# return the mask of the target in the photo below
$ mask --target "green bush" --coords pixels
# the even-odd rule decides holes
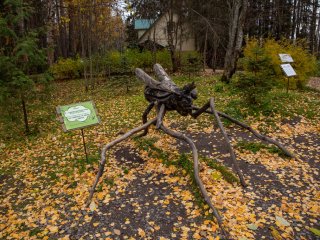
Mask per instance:
[[[106,57],[105,59],[106,65],[108,65],[110,69],[111,73],[118,72],[121,70],[121,53],[118,51],[112,51],[108,52]]]
[[[265,97],[267,93],[271,90],[275,82],[275,78],[276,74],[272,66],[272,60],[267,53],[265,48],[259,46],[259,43],[256,41],[249,41],[244,51],[244,57],[242,60],[242,65],[245,71],[236,76],[232,81],[234,85],[241,93],[248,104],[255,105],[259,106],[265,104]]]
[[[158,63],[162,65],[161,66],[165,69],[172,69],[172,64],[170,52],[168,50],[164,49],[165,50],[157,51],[156,55],[157,53],[157,58],[156,58]]]
[[[181,55],[180,64],[181,62],[181,71],[185,73],[197,73],[201,70],[202,66],[202,59],[201,54],[195,51],[189,51],[187,52],[182,52]]]
[[[152,65],[152,55],[150,51],[145,51],[139,52],[139,50],[135,49],[128,49],[121,53],[118,51],[111,51],[107,53],[105,63],[110,67],[111,73],[116,73],[133,72],[135,68],[144,68],[142,69],[150,68]]]
[[[72,79],[81,77],[83,74],[84,69],[84,65],[83,61],[79,58],[74,59],[68,58],[66,59],[59,59],[57,63],[53,64],[50,68],[50,71],[53,75],[55,79]]]
[[[320,77],[320,60],[318,60],[317,63],[316,72],[315,70],[315,75],[316,77]]]
[[[108,51],[105,55],[94,55],[91,57],[93,72],[95,74],[106,74],[110,71],[111,74],[128,73],[133,73],[136,68],[141,68],[147,71],[152,71],[154,60],[153,52],[147,50],[143,51],[136,49],[127,49],[122,52],[115,50]],[[85,66],[87,73],[90,68],[90,59],[87,58],[82,60],[80,58],[74,59],[68,58],[66,59],[59,59],[59,61],[50,68],[52,73],[56,79],[68,79],[77,78],[83,76],[84,68]],[[201,56],[196,52],[185,52],[181,53],[182,71],[187,72],[198,72],[201,67]],[[162,65],[166,70],[171,70],[172,66],[170,53],[167,49],[156,51],[156,62]],[[194,62],[190,65],[189,59],[190,59]]]

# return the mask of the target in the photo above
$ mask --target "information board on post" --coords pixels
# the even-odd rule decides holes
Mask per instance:
[[[78,129],[83,129],[83,128],[99,124],[100,122],[100,118],[98,117],[96,109],[94,103],[91,101],[85,101],[87,102],[82,102],[68,105],[60,106],[57,107],[57,113],[61,116],[63,124],[63,127],[64,131],[68,131]]]
[[[284,63],[293,63],[294,61],[291,55],[289,54],[279,54],[280,60]]]
[[[287,77],[293,77],[297,75],[295,71],[291,65],[292,64],[281,64],[281,67],[283,71]]]
[[[63,124],[62,126],[64,131],[68,131],[73,130],[80,129],[82,137],[84,150],[86,158],[87,163],[89,163],[84,133],[84,128],[87,127],[99,124],[101,119],[98,117],[96,109],[94,103],[91,101],[87,101],[68,105],[60,106],[56,108],[57,112],[60,116],[60,120]]]

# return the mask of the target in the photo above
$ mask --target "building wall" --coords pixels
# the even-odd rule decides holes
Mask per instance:
[[[167,13],[157,20],[153,26],[147,31],[145,35],[141,37],[139,36],[139,40],[138,43],[142,43],[148,40],[155,41],[156,43],[166,47],[170,44],[168,44],[167,24],[169,21],[169,13]],[[195,43],[195,39],[190,28],[187,24],[186,24],[182,26],[182,31],[178,31],[177,37],[177,41],[175,40],[174,39],[174,44],[176,48],[176,50],[187,51],[194,51],[196,50]],[[177,23],[178,19],[178,15],[174,13],[173,18],[173,22]],[[139,35],[139,31],[138,34]]]
[[[146,31],[147,30],[138,30],[138,38],[139,40],[142,36]]]

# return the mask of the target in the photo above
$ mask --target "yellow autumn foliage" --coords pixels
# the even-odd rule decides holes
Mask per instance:
[[[279,41],[269,38],[264,40],[252,39],[248,40],[245,48],[244,49],[244,56],[253,58],[255,56],[251,56],[255,52],[251,50],[258,46],[263,48],[265,54],[270,60],[270,68],[274,73],[277,79],[282,83],[286,82],[286,78],[280,67],[282,63],[279,57],[279,54],[290,54],[294,61],[291,65],[296,70],[297,76],[293,78],[290,78],[290,88],[300,88],[306,84],[310,76],[316,73],[317,64],[315,56],[309,53],[306,47],[306,42],[303,40],[298,40],[294,43],[287,39],[283,39]],[[244,70],[247,70],[244,64]]]

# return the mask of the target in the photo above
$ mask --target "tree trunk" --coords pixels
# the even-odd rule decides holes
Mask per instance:
[[[229,4],[230,17],[229,34],[229,39],[228,46],[226,51],[224,68],[224,72],[221,80],[225,82],[229,83],[231,78],[236,70],[237,62],[241,50],[243,39],[244,34],[243,33],[243,28],[248,4],[248,0],[234,0],[233,4]]]
[[[157,56],[156,41],[156,24],[154,24],[153,33],[153,49],[152,53],[153,57],[153,64],[156,64],[157,62]],[[151,26],[151,21],[150,24]]]
[[[25,132],[27,135],[30,134],[30,130],[28,122],[28,117],[27,113],[25,100],[23,96],[21,95],[22,110],[23,112],[24,120],[25,128]]]
[[[311,21],[309,33],[310,47],[310,52],[314,54],[316,50],[317,39],[316,32],[317,17],[318,5],[318,0],[313,0],[312,9],[313,7],[312,12]]]
[[[167,33],[169,49],[170,54],[172,63],[172,72],[176,72],[178,69],[178,65],[175,48],[176,46],[174,43],[175,39],[174,38],[174,30],[175,32],[173,21],[173,0],[170,0],[169,20],[169,24],[167,26]],[[176,27],[177,29],[177,26]]]
[[[203,71],[205,71],[206,67],[206,61],[207,47],[208,31],[208,27],[206,27],[205,39],[204,42],[205,40],[204,44],[203,59]]]

